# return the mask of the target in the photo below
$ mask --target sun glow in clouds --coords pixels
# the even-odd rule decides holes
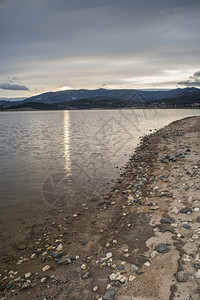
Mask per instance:
[[[61,91],[70,90],[71,90],[71,87],[67,86],[64,86],[60,88]]]

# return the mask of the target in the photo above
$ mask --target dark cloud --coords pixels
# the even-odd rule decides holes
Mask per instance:
[[[191,87],[200,86],[200,71],[196,72],[195,72],[193,76],[190,76],[188,80],[177,83],[180,85]]]
[[[27,84],[33,90],[41,84],[48,89],[52,88],[56,81],[65,82],[70,80],[75,88],[79,88],[81,83],[90,88],[103,84],[108,72],[111,81],[118,82],[128,77],[135,77],[139,75],[147,76],[154,74],[161,74],[165,70],[182,70],[192,74],[196,68],[200,67],[200,55],[199,51],[200,45],[200,16],[200,0],[151,0],[83,0],[28,0],[0,0],[0,34],[1,38],[0,57],[0,78],[3,82],[10,75],[16,73],[16,77],[23,78],[23,83]],[[129,65],[125,60],[130,59]],[[84,63],[91,59],[91,63]],[[62,83],[56,83],[58,87]],[[176,82],[182,79],[178,78]]]
[[[29,91],[29,88],[23,85],[17,84],[3,83],[4,84],[0,84],[0,89],[8,90],[23,91]]]

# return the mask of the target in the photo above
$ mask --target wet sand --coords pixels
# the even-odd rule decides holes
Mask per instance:
[[[200,256],[199,242],[200,232],[200,205],[199,198],[200,182],[199,178],[200,170],[200,117],[191,117],[172,123],[168,126],[150,135],[144,137],[130,160],[127,164],[121,177],[105,198],[100,200],[93,198],[68,210],[56,210],[32,227],[27,228],[27,235],[21,236],[19,242],[13,245],[11,253],[2,252],[0,264],[1,269],[0,286],[1,299],[105,299],[129,300],[133,299],[164,300],[171,299],[196,300],[200,298],[199,282]]]

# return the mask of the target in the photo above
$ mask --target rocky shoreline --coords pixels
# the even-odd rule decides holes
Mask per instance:
[[[80,204],[73,208],[70,213],[62,209],[46,219],[43,224],[32,227],[29,237],[23,242],[18,244],[14,258],[3,256],[1,260],[0,283],[0,299],[68,299],[73,300],[77,299],[128,300],[134,299],[163,300],[171,299],[192,300],[200,299],[200,246],[199,242],[200,232],[200,203],[199,199],[200,183],[200,117],[192,117],[174,122],[160,130],[143,138],[135,153],[126,165],[125,170],[118,181],[107,196],[100,200],[96,199]]]

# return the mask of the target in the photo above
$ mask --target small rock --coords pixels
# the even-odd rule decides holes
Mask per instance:
[[[161,224],[165,223],[170,224],[172,223],[172,220],[169,218],[162,218],[160,221]]]
[[[115,288],[110,288],[106,293],[103,298],[103,300],[114,300],[115,295],[117,291],[117,289]]]
[[[116,281],[117,279],[117,275],[114,273],[112,273],[109,278],[110,278],[111,281]]]
[[[132,264],[130,266],[130,272],[133,273],[137,272],[139,269],[136,265]]]
[[[194,275],[194,276],[196,279],[200,279],[200,269],[198,269],[198,270]]]
[[[86,268],[86,264],[82,264],[81,267],[82,270],[85,270]]]
[[[172,210],[173,213],[178,214],[179,212],[179,211],[175,206]]]
[[[130,283],[132,281],[137,277],[133,275],[130,275],[129,278]]]
[[[84,279],[88,279],[90,275],[88,271],[87,273],[84,274],[82,278]]]
[[[71,263],[71,262],[70,258],[62,257],[64,258],[61,258],[58,262],[59,265],[66,265]]]
[[[46,266],[42,268],[43,273],[44,272],[48,271],[51,267],[52,266],[47,265]]]
[[[93,288],[93,292],[96,292],[98,290],[98,286],[96,286]]]
[[[192,227],[187,224],[185,224],[182,226],[186,229],[190,229]]]
[[[196,222],[200,223],[200,217],[199,215],[196,219]]]
[[[54,259],[55,258],[61,258],[62,257],[64,253],[62,252],[57,252],[52,255]]]
[[[21,290],[25,290],[25,289],[29,288],[30,284],[28,282],[24,282],[21,287]]]
[[[56,249],[56,251],[62,251],[63,249],[63,245],[61,244],[60,243]]]
[[[113,257],[113,254],[110,252],[106,254],[106,258],[109,258]]]
[[[188,207],[185,207],[181,209],[180,212],[183,213],[192,213],[192,208]]]
[[[168,253],[170,249],[166,244],[160,244],[156,246],[155,249],[158,253]]]
[[[25,274],[25,278],[28,279],[31,275],[31,273],[29,272]]]
[[[150,262],[145,262],[144,265],[148,267],[151,265]]]
[[[187,281],[189,277],[188,273],[181,271],[176,273],[176,278],[178,282],[186,282]]]

